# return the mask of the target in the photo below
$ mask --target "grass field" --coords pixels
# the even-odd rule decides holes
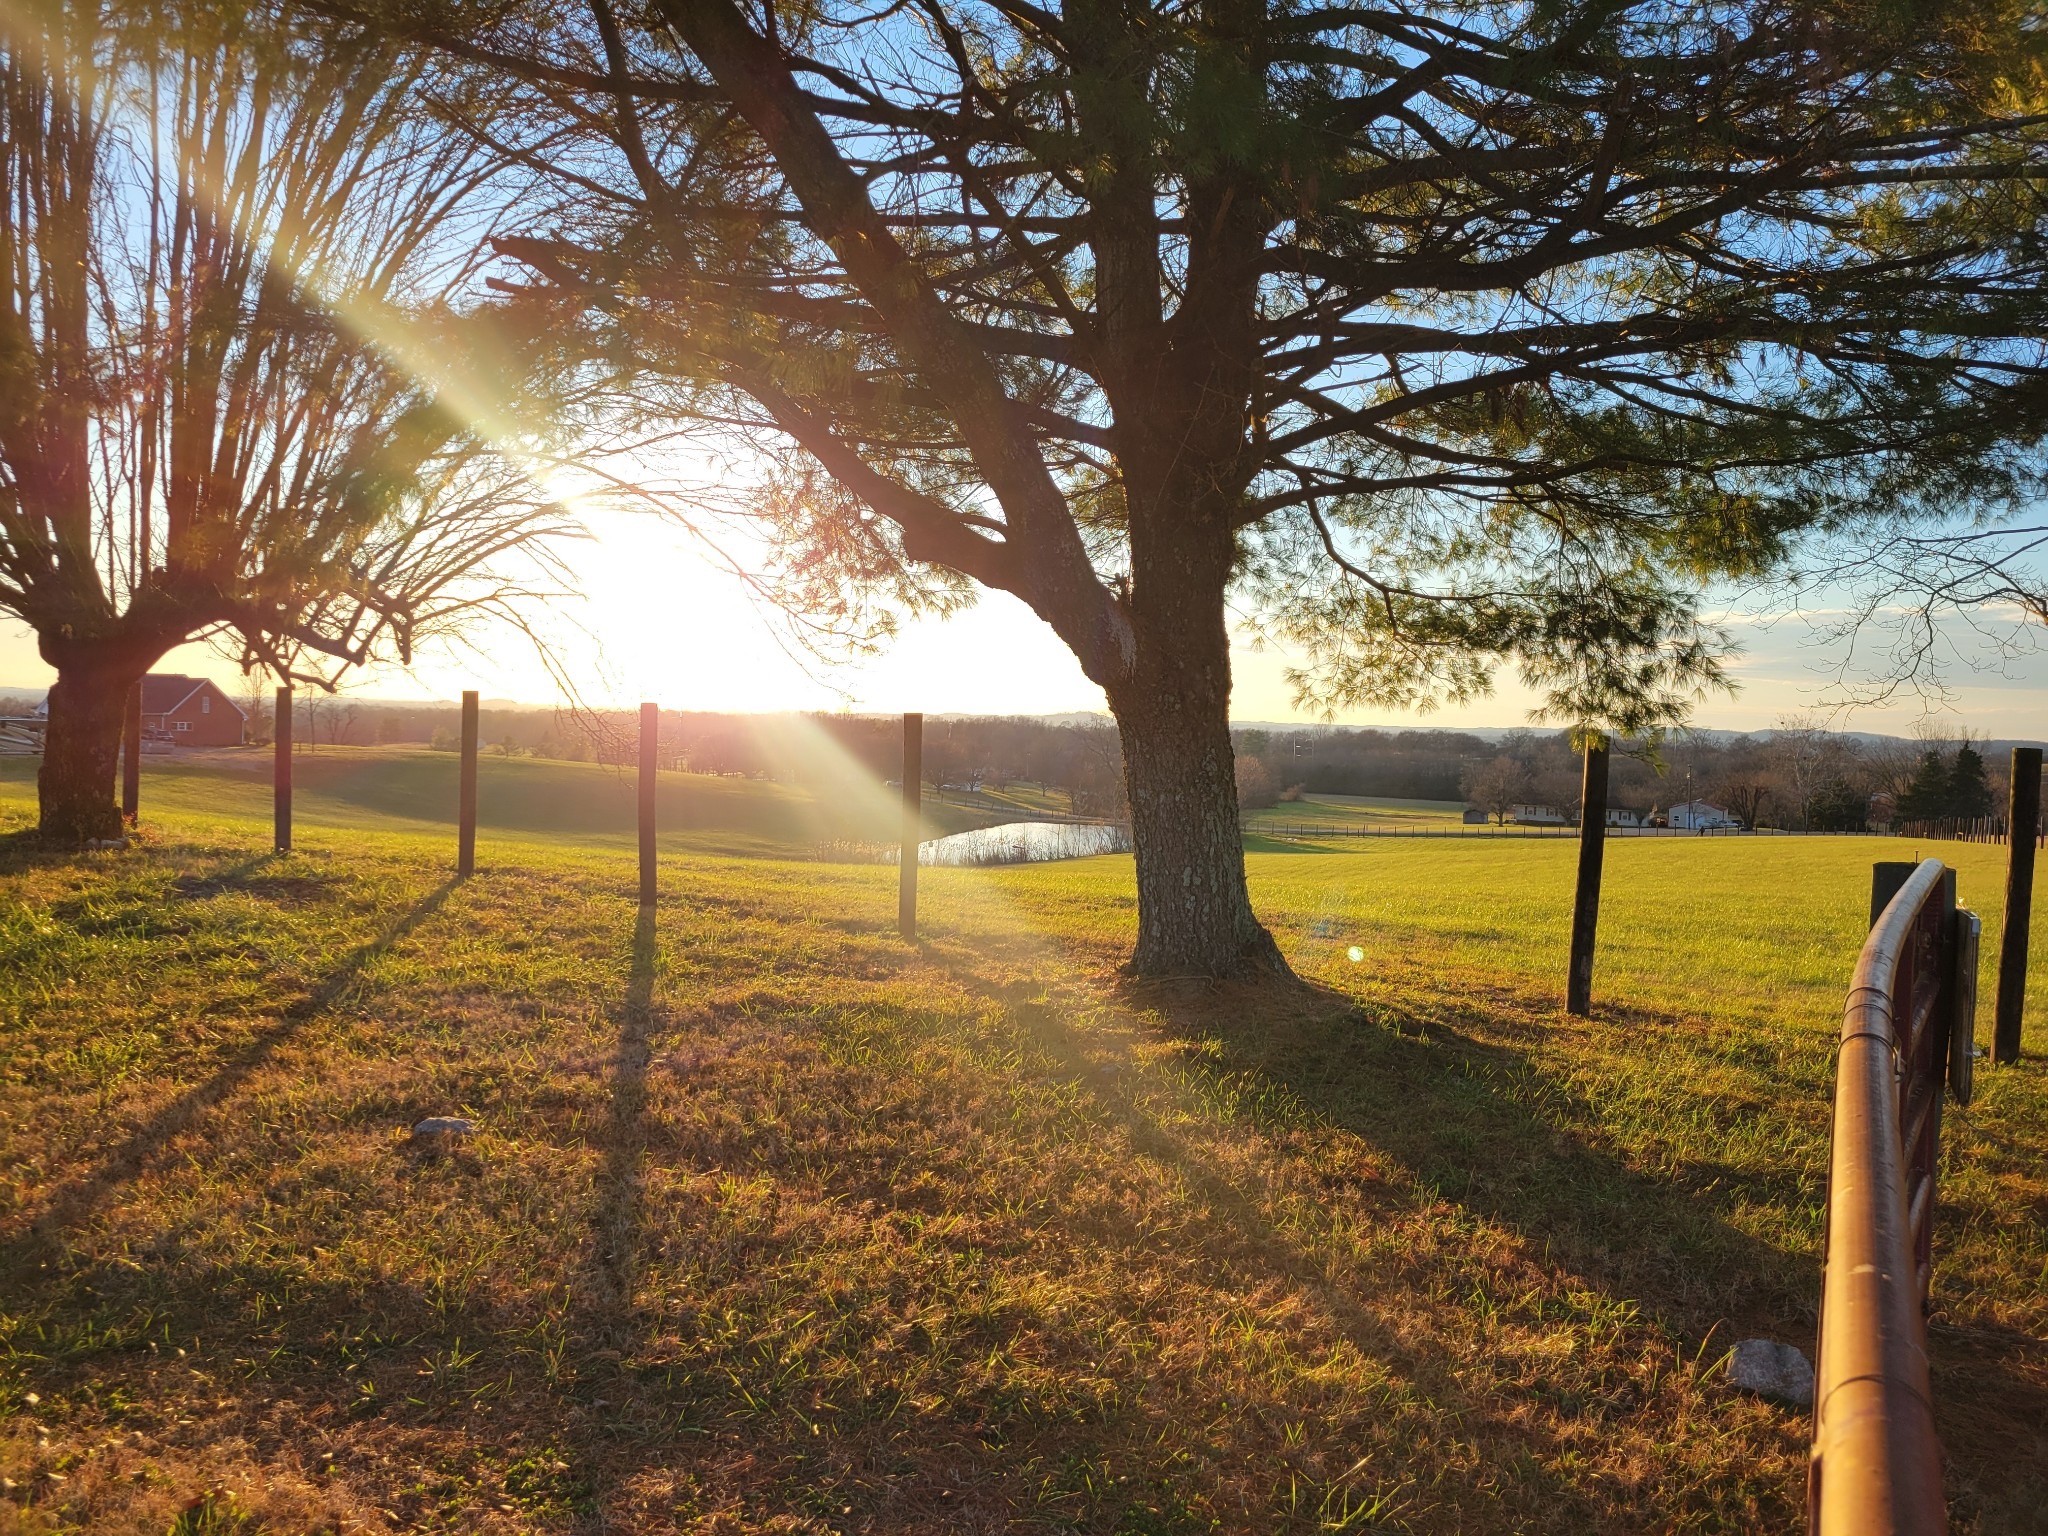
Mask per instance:
[[[926,801],[999,813],[1014,819],[1059,818],[1074,815],[1071,794],[1066,790],[1028,784],[990,785],[974,790],[926,790]]]
[[[560,825],[559,795],[514,796],[523,763],[486,762],[480,875],[452,883],[450,837],[394,789],[308,785],[298,853],[266,857],[267,805],[249,784],[152,773],[148,840],[126,853],[55,857],[0,839],[0,1531],[398,1530],[484,1532],[1596,1532],[1792,1530],[1799,1518],[1806,1418],[1730,1392],[1714,1367],[1736,1337],[1811,1339],[1833,1029],[1863,920],[1870,860],[1913,853],[1894,840],[1619,841],[1610,848],[1597,1017],[1570,1021],[1556,1007],[1573,853],[1568,842],[1336,842],[1250,857],[1255,896],[1310,989],[1125,988],[1114,977],[1134,915],[1129,858],[924,874],[924,943],[894,939],[894,871],[707,851],[802,848],[738,781],[702,781],[651,918],[636,911],[624,849]],[[1978,1103],[1949,1117],[1932,1350],[1957,1531],[2040,1531],[2048,1481],[2048,1089],[2036,1060],[1981,1075]],[[1945,844],[1965,898],[1997,933],[1999,849]],[[426,1113],[473,1114],[482,1134],[446,1157],[413,1150],[402,1129]],[[30,819],[20,780],[0,783],[0,835]],[[2037,945],[2033,995],[2048,1004],[2048,945]]]
[[[1449,830],[1461,827],[1463,805],[1455,802],[1335,795],[1304,795],[1300,799],[1246,812],[1242,820],[1248,833],[1269,834],[1275,829],[1296,827],[1385,830],[1408,829]]]
[[[676,853],[808,857],[820,843],[897,841],[902,827],[899,797],[847,771],[817,789],[759,780],[666,772],[658,775],[657,818],[662,849]],[[451,839],[457,796],[457,754],[414,747],[324,747],[294,759],[294,826],[307,831],[410,832]],[[557,840],[583,847],[626,849],[636,842],[634,771],[578,762],[485,755],[479,759],[478,822],[481,843]],[[143,792],[151,814],[170,817],[182,827],[248,828],[271,817],[271,755],[268,749],[235,749],[145,760]],[[1028,814],[1004,801],[981,807],[933,800],[925,805],[926,836],[940,836]],[[0,757],[0,796],[32,797],[35,759]]]

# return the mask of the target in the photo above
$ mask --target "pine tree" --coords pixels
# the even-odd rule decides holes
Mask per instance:
[[[1861,832],[1867,827],[1868,797],[1847,779],[1831,778],[1818,787],[1807,805],[1808,830],[1830,832]]]
[[[1947,814],[1964,819],[1981,818],[1992,814],[1995,802],[1983,758],[1968,742],[1958,748],[1950,774]]]
[[[2048,141],[2033,82],[2048,75],[2048,36],[2029,6],[1474,5],[1439,1],[839,5],[507,0],[366,7],[485,72],[476,97],[521,103],[513,153],[538,174],[491,248],[527,271],[495,280],[562,308],[572,368],[654,438],[701,430],[709,451],[757,450],[728,504],[765,534],[757,580],[819,633],[881,640],[892,607],[950,612],[981,588],[1020,599],[1063,641],[1116,717],[1135,848],[1136,974],[1185,977],[1283,966],[1248,897],[1230,737],[1232,625],[1250,623],[1300,657],[1289,678],[1310,708],[1414,706],[1472,698],[1509,667],[1559,722],[1631,736],[1682,722],[1698,691],[1724,681],[1725,637],[1698,609],[1699,590],[1767,573],[1816,522],[1866,515],[1885,536],[1926,509],[2021,495],[2048,420],[2048,246],[2038,172]]]
[[[1907,787],[1898,799],[1897,814],[1902,821],[1931,820],[1950,814],[1951,777],[1949,767],[1939,752],[1931,750],[1926,752]]]

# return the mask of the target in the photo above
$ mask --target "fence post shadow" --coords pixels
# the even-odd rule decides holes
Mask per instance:
[[[235,864],[203,876],[179,876],[170,883],[170,890],[179,897],[223,891],[246,882],[266,866],[289,859],[291,854],[285,850],[272,849],[248,857]]]
[[[206,1112],[226,1099],[297,1033],[336,1002],[369,964],[393,947],[439,909],[460,881],[452,878],[442,882],[382,932],[353,949],[312,990],[242,1046],[212,1076],[151,1115],[90,1171],[59,1185],[23,1234],[0,1245],[0,1274],[19,1265],[33,1267],[64,1230],[76,1225],[118,1187],[140,1175],[153,1152],[194,1125]],[[245,870],[275,857],[267,854],[250,861]]]
[[[645,1123],[648,1069],[651,1056],[656,947],[655,906],[642,904],[637,910],[627,988],[619,1015],[619,1028],[613,1061],[603,1163],[598,1175],[593,1225],[595,1230],[593,1323],[603,1345],[621,1346],[629,1326],[638,1271],[642,1220],[642,1173],[646,1148]]]

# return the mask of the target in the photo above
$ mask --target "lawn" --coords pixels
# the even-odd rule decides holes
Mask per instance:
[[[385,819],[388,801],[344,782],[307,788],[299,852],[267,857],[266,803],[244,784],[152,772],[149,838],[126,853],[45,856],[16,836],[0,849],[0,1530],[163,1533],[198,1499],[184,1529],[517,1532],[1591,1532],[1792,1530],[1799,1520],[1806,1417],[1730,1392],[1715,1365],[1739,1336],[1811,1341],[1831,1038],[1862,921],[1870,860],[1914,852],[1878,839],[1620,841],[1611,846],[1597,1017],[1570,1021],[1556,1008],[1573,850],[1568,843],[1385,841],[1252,855],[1253,889],[1309,990],[1119,986],[1134,911],[1129,858],[924,874],[924,943],[895,939],[893,870],[709,853],[716,846],[802,849],[736,780],[671,786],[697,819],[675,837],[653,917],[637,912],[625,849],[560,826],[559,796],[509,794],[523,763],[486,763],[480,874],[455,884],[447,830]],[[1981,1074],[1978,1104],[1949,1118],[1932,1355],[1958,1531],[2039,1531],[2048,1493],[2048,1083],[2036,1061]],[[1999,850],[1946,844],[1968,901],[1996,933]],[[474,1115],[481,1134],[447,1156],[413,1149],[402,1128],[430,1112]],[[20,782],[0,783],[0,834],[29,818]]]

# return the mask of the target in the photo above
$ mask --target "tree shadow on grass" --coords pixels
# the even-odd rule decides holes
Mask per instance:
[[[89,849],[72,842],[46,839],[34,825],[0,835],[0,877],[23,874],[42,868],[73,863],[82,859],[104,859],[118,855],[120,850]]]
[[[478,1284],[453,1295],[423,1272],[369,1267],[350,1279],[263,1245],[183,1243],[144,1272],[115,1259],[77,1274],[48,1306],[90,1322],[110,1298],[205,1343],[202,1421],[186,1444],[242,1435],[287,1469],[302,1468],[314,1445],[340,1449],[335,1470],[415,1525],[489,1522],[539,1463],[554,1468],[545,1520],[643,1531],[681,1520],[666,1491],[727,1506],[735,1529],[802,1517],[806,1527],[891,1532],[1015,1529],[1027,1523],[1093,1533],[1335,1528],[1308,1509],[1289,1519],[1276,1501],[1219,1522],[1206,1496],[1232,1481],[1260,1497],[1289,1480],[1295,1455],[1323,1479],[1356,1455],[1347,1429],[1309,1430],[1306,1448],[1189,1363],[1149,1356],[1126,1382],[1100,1380],[1105,1338],[1158,1323],[1138,1290],[1087,1284],[1062,1301],[1063,1281],[1128,1263],[1199,1274],[1165,1293],[1198,1298],[1210,1288],[1304,1298],[1319,1341],[1324,1314],[1401,1385],[1434,1403],[1524,1507],[1550,1512],[1540,1525],[1493,1512],[1486,1488],[1428,1494],[1426,1530],[1654,1530],[1705,1496],[1623,1489],[1597,1505],[1571,1468],[1547,1399],[1488,1397],[1431,1328],[1462,1305],[1452,1292],[1389,1299],[1356,1288],[1341,1229],[1276,1216],[1267,1158],[1221,1156],[1164,1096],[1183,1090],[1178,1075],[1104,1071],[1104,1044],[1127,1038],[1046,998],[1040,981],[988,980],[958,954],[961,985],[1001,1001],[996,1056],[1033,1077],[1082,1085],[1092,1097],[1079,1136],[1127,1128],[1130,1147],[1183,1173],[1193,1218],[1133,1241],[1116,1195],[1049,1189],[1047,1209],[975,1226],[990,1191],[931,1175],[973,1155],[942,1073],[932,1099],[880,1100],[901,1131],[847,1140],[850,1112],[875,1110],[887,1077],[841,1076],[837,1056],[790,1064],[793,1117],[809,1119],[816,1163],[792,1167],[789,1126],[736,1122],[725,1140],[675,1150],[703,1170],[820,1180],[819,1197],[841,1210],[873,1197],[875,1226],[768,1223],[739,1242],[696,1243],[669,1277],[647,1232],[706,1235],[704,1214],[642,1193],[642,1171],[662,1157],[663,1117],[649,1110],[649,1057],[660,1042],[654,913],[641,910],[617,1012],[587,1234],[571,1219],[545,1229],[590,1246],[564,1256],[579,1294],[567,1386],[542,1371],[530,1299],[491,1278],[503,1255],[488,1229],[457,1221],[425,1257],[478,1256]],[[961,1043],[956,1009],[930,1009],[893,992],[775,1021],[794,1040],[873,1028],[873,1015],[893,1012],[908,1062]],[[1012,1158],[1047,1155],[1078,1132],[1070,1113],[1040,1104],[1013,1123],[982,1124]],[[138,1398],[158,1390],[141,1359],[66,1359],[52,1379],[108,1378]],[[1189,1012],[1145,1002],[1138,1033],[1215,1039],[1199,998]],[[1272,1151],[1307,1118],[1281,1094],[1246,1112]],[[1384,1440],[1374,1480],[1426,1477],[1435,1450]],[[1062,1246],[1042,1253],[1028,1229],[1080,1214]],[[1318,1389],[1301,1377],[1268,1405],[1318,1411]],[[355,1217],[344,1204],[301,1208],[344,1239]],[[837,1270],[851,1282],[822,1304],[796,1282]],[[1198,1072],[1227,1076],[1228,1044],[1186,1057]],[[919,1249],[917,1264],[878,1264],[869,1249]],[[1347,1007],[1337,1043],[1375,1031]],[[1215,1118],[1207,1083],[1181,1106]],[[795,1312],[823,1305],[833,1320],[813,1330]],[[1356,1205],[1405,1200],[1382,1182]],[[497,1199],[481,1189],[464,1204],[481,1217]],[[983,1362],[1014,1349],[1022,1362],[989,1372]],[[1607,1410],[1575,1402],[1556,1416],[1596,1417]],[[1255,1028],[1270,1006],[1244,1002]],[[349,1435],[357,1415],[383,1426]]]
[[[1731,1226],[1727,1211],[1744,1191],[1793,1202],[1801,1193],[1798,1177],[1740,1178],[1720,1164],[1652,1173],[1633,1166],[1603,1136],[1597,1107],[1509,1039],[1481,1039],[1475,1029],[1499,1033],[1497,1022],[1442,1013],[1426,1016],[1383,1005],[1368,1009],[1336,990],[1308,982],[1287,987],[1291,1000],[1263,987],[1131,988],[1125,997],[1167,1030],[1201,1046],[1220,1074],[1242,1073],[1273,1084],[1310,1114],[1394,1159],[1421,1186],[1525,1237],[1534,1247],[1612,1295],[1627,1298],[1696,1346],[1726,1322],[1797,1339],[1812,1327],[1819,1274],[1812,1259],[1760,1240]]]
[[[1198,1267],[1209,1287],[1255,1306],[1297,1297],[1274,1314],[1318,1320],[1396,1383],[1395,1398],[1432,1405],[1423,1416],[1470,1426],[1478,1480],[1498,1479],[1520,1506],[1552,1510],[1546,1530],[1643,1529],[1680,1508],[1710,1522],[1760,1507],[1788,1519],[1797,1490],[1766,1452],[1774,1433],[1739,1415],[1748,1454],[1724,1479],[1680,1493],[1585,1471],[1585,1445],[1614,1416],[1653,1411],[1628,1430],[1633,1441],[1683,1425],[1694,1393],[1690,1366],[1717,1317],[1631,1285],[1631,1275],[1578,1241],[1587,1200],[1619,1207],[1612,1220],[1630,1226],[1641,1213],[1715,1243],[1747,1274],[1805,1267],[1748,1236],[1524,1102],[1504,1074],[1525,1064],[1519,1052],[1409,1022],[1410,1035],[1367,1020],[1350,1000],[1319,990],[1192,988],[1138,999],[1105,1020],[1096,998],[1049,996],[1044,975],[1012,976],[931,945],[923,953],[968,992],[998,1004],[1004,1043],[990,1049],[1011,1070],[1072,1086],[1089,1106],[1061,1131],[1162,1171],[1136,1176],[1142,1185],[1184,1192],[1160,1239],[1095,1224],[1105,1209],[1086,1197],[1038,1218],[1051,1224],[1081,1216],[1070,1237],[1077,1250],[1133,1247],[1130,1266]],[[913,1461],[936,1445],[991,1431],[1017,1453],[1115,1454],[1133,1444],[1173,1445],[1181,1433],[1141,1391],[1089,1426],[1048,1433],[1015,1405],[959,1379],[941,1390],[915,1433],[892,1428],[877,1453]],[[903,1192],[945,1187],[911,1157],[891,1167],[883,1189],[850,1181],[843,1193],[944,1223],[969,1212],[919,1205]],[[1478,1342],[1495,1326],[1514,1339],[1535,1328],[1579,1349],[1614,1350],[1614,1366],[1548,1368],[1545,1350],[1494,1355]],[[1473,1178],[1496,1159],[1524,1164],[1530,1185],[1561,1189],[1554,1202]],[[1716,1415],[1670,1469],[1682,1481],[1727,1427]],[[1432,1447],[1385,1462],[1375,1476],[1428,1478]],[[1511,1251],[1452,1212],[1433,1212],[1440,1198],[1521,1238]],[[1460,1501],[1429,1528],[1495,1527]],[[1104,1323],[1079,1315],[1041,1322],[1040,1340]],[[1383,1234],[1408,1231],[1424,1236],[1412,1257],[1388,1250]],[[985,1477],[1010,1485],[1002,1451],[982,1462]],[[1288,1339],[1281,1323],[1274,1350],[1329,1348]],[[1332,1144],[1329,1129],[1347,1133],[1373,1155]],[[1201,1492],[1204,1477],[1187,1462],[1188,1491]],[[1177,1035],[1194,1049],[1153,1051]]]
[[[106,868],[104,861],[118,859],[131,850],[84,848],[74,844],[44,839],[34,827],[0,835],[0,877],[25,874],[35,870],[91,860],[94,868]],[[274,881],[256,878],[267,869],[289,859],[290,855],[267,849],[205,875],[181,875],[170,883],[170,894],[182,897],[205,897],[236,889],[262,895]],[[276,884],[304,884],[308,878],[278,875]]]
[[[1125,984],[1119,1001],[1149,1027],[1191,1045],[1190,1069],[1265,1106],[1283,1132],[1320,1123],[1352,1136],[1402,1169],[1414,1185],[1521,1236],[1532,1250],[1609,1296],[1628,1301],[1691,1348],[1732,1345],[1728,1324],[1798,1340],[1812,1328],[1818,1276],[1811,1258],[1766,1243],[1729,1224],[1726,1203],[1748,1183],[1713,1179],[1709,1168],[1654,1175],[1632,1167],[1601,1139],[1595,1110],[1511,1043],[1479,1039],[1448,1017],[1366,1007],[1319,983],[1287,982],[1252,984]],[[1152,1118],[1114,1078],[1085,1068],[1081,1041],[1057,1008],[1021,1002],[1018,986],[989,981],[953,965],[956,978],[1000,1003],[1119,1118],[1136,1145],[1186,1165],[1185,1140]],[[1207,1192],[1223,1209],[1246,1209],[1242,1192],[1214,1187]],[[1797,1180],[1786,1178],[1771,1193],[1796,1196]]]
[[[245,895],[277,902],[291,902],[317,895],[329,889],[343,873],[324,869],[318,873],[293,870],[291,853],[272,850],[245,859],[233,865],[205,874],[182,874],[171,881],[167,892],[175,898],[203,900],[229,894]]]
[[[51,1269],[10,1294],[10,1310],[34,1322],[39,1351],[25,1363],[41,1392],[63,1406],[54,1431],[103,1482],[115,1467],[136,1490],[169,1482],[189,1493],[243,1473],[253,1457],[266,1475],[250,1480],[252,1532],[387,1529],[383,1521],[338,1518],[324,1492],[338,1484],[351,1515],[373,1502],[406,1530],[449,1529],[450,1508],[464,1509],[463,1529],[537,1529],[492,1523],[491,1509],[557,1516],[589,1503],[591,1471],[556,1461],[552,1447],[572,1444],[590,1409],[563,1403],[543,1377],[529,1312],[485,1283],[451,1291],[421,1275],[311,1273],[294,1255],[244,1244],[227,1256],[177,1244],[144,1267],[120,1258]],[[415,1464],[395,1463],[377,1447],[391,1434],[436,1449]],[[183,1376],[187,1348],[204,1387]],[[64,1489],[36,1488],[47,1503],[62,1503]],[[149,1440],[122,1431],[138,1422],[151,1427]],[[163,1369],[173,1340],[181,1368]],[[350,1233],[344,1219],[332,1234],[338,1243]],[[111,1430],[103,1443],[88,1438],[98,1427]]]
[[[1250,853],[1324,854],[1340,851],[1326,843],[1312,840],[1305,834],[1297,836],[1280,836],[1247,830],[1242,839],[1244,851]]]
[[[460,882],[451,878],[436,887],[378,935],[353,949],[306,995],[243,1044],[208,1080],[190,1089],[151,1115],[92,1169],[56,1188],[24,1234],[0,1245],[0,1274],[40,1264],[63,1231],[87,1217],[113,1190],[137,1177],[153,1153],[184,1132],[215,1106],[224,1101],[313,1020],[330,1008],[372,963],[434,914]]]
[[[1671,1337],[1685,1357],[1711,1359],[1740,1337],[1761,1333],[1810,1347],[1819,1289],[1818,1257],[1765,1242],[1733,1225],[1731,1212],[1746,1205],[1790,1211],[1821,1196],[1796,1169],[1744,1167],[1708,1154],[1656,1172],[1636,1168],[1603,1141],[1597,1109],[1514,1043],[1514,1022],[1370,1010],[1322,986],[1195,986],[1126,986],[1122,1001],[1157,1029],[1188,1042],[1211,1080],[1281,1089],[1260,1101],[1279,1123],[1316,1120],[1353,1136],[1403,1166],[1416,1185],[1522,1236],[1530,1252],[1592,1290],[1628,1304]],[[1953,1511],[1990,1532],[2033,1528],[2016,1510],[2039,1510],[2048,1454],[2036,1430],[2047,1398],[2036,1349],[1936,1324],[1933,1349]],[[1185,1140],[1103,1073],[1086,1069],[1082,1041],[1057,1009],[1020,1001],[1015,986],[986,988],[1124,1123],[1139,1150],[1176,1162],[1219,1214],[1260,1222],[1252,1194],[1190,1153]],[[1428,1381],[1436,1363],[1409,1353],[1380,1355]],[[1473,1403],[1488,1418],[1509,1405]],[[1359,1334],[1360,1345],[1380,1353],[1377,1340]]]

